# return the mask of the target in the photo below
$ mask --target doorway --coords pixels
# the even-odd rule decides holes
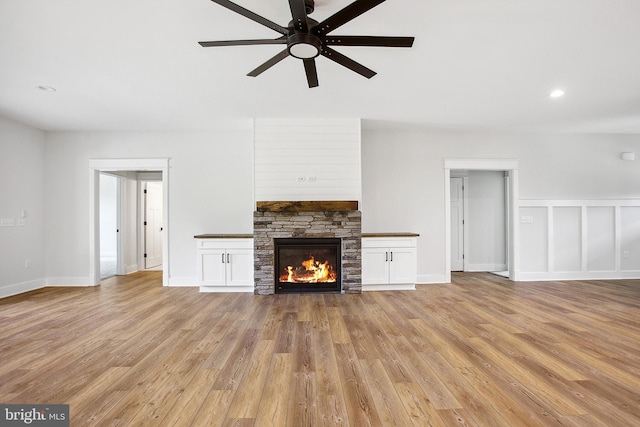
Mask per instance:
[[[518,161],[509,159],[445,159],[444,166],[445,200],[445,282],[451,282],[452,260],[452,238],[456,237],[456,242],[459,242],[459,236],[452,232],[452,209],[451,202],[452,192],[451,185],[452,171],[458,170],[477,171],[495,171],[504,174],[506,192],[505,196],[506,242],[505,252],[507,267],[507,274],[510,280],[517,280],[518,272],[518,240],[519,236],[518,229],[515,225],[513,219],[517,217],[517,209],[519,201],[518,190]]]
[[[503,272],[507,270],[508,258],[508,213],[506,208],[508,197],[508,181],[503,171],[468,170],[452,170],[450,179],[451,253],[451,271],[486,272]]]
[[[163,286],[169,286],[169,261],[169,219],[169,196],[168,192],[169,186],[169,159],[92,159],[88,162],[90,167],[89,180],[90,214],[89,221],[90,225],[89,252],[89,273],[91,282],[94,286],[100,284],[101,279],[100,266],[100,173],[106,172],[121,174],[133,174],[142,175],[147,172],[158,173],[160,177],[162,197],[161,201],[162,207],[162,236],[160,244],[161,250],[161,255]],[[140,237],[141,231],[136,238],[138,249],[133,249],[133,258],[136,252],[142,254],[143,243]],[[142,269],[144,265],[141,261],[137,261],[138,269]],[[138,203],[138,212],[141,212],[141,207]],[[138,217],[133,220],[138,221]]]

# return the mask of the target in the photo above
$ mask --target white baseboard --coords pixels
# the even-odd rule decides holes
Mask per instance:
[[[633,279],[640,279],[640,271],[601,271],[597,272],[518,272],[515,277],[516,281],[549,281],[594,280],[610,280]]]
[[[508,269],[507,264],[467,264],[464,268],[464,272],[485,272],[504,271]]]
[[[40,289],[45,287],[45,279],[44,278],[13,284],[5,285],[0,287],[0,298],[3,298],[34,290]]]
[[[362,291],[387,291],[408,290],[415,290],[415,284],[362,284]]]
[[[139,271],[139,268],[137,264],[135,264],[133,265],[125,266],[124,269],[124,274],[126,275],[134,273]]]
[[[200,286],[199,288],[201,293],[230,293],[247,292],[254,293],[254,286],[250,285],[245,286]]]
[[[168,282],[168,286],[175,287],[195,287],[199,286],[198,279],[195,277],[171,277]]]
[[[46,286],[57,287],[90,287],[95,286],[93,282],[93,278],[88,276],[84,277],[80,276],[81,277],[48,277],[46,280]]]
[[[438,284],[447,283],[447,282],[444,275],[418,275],[417,280],[417,284]]]

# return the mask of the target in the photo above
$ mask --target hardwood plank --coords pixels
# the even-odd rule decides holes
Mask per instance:
[[[410,425],[412,423],[397,393],[391,380],[387,374],[380,360],[361,360],[360,363],[363,373],[367,379],[368,386],[371,391],[374,403],[383,426],[397,426],[401,427]]]
[[[408,414],[413,425],[417,427],[442,427],[446,426],[437,411],[431,403],[428,397],[417,383],[396,383],[394,386]]]
[[[226,414],[231,400],[232,394],[232,390],[211,390],[195,415],[191,422],[193,427],[219,427],[223,425],[226,419]]]
[[[290,427],[312,427],[317,425],[316,381],[315,377],[315,373],[303,372],[293,372],[291,381],[287,414],[287,421],[286,425]]]
[[[351,398],[347,400],[346,405],[350,423],[355,426],[381,426],[382,424],[375,406],[374,401],[363,373],[354,349],[350,344],[335,344],[336,359],[340,361],[339,366],[340,375],[345,396],[350,396]]]
[[[186,385],[183,393],[177,398],[165,417],[162,421],[162,424],[168,426],[191,426],[196,424],[196,417],[201,407],[210,401],[208,400],[212,385],[218,374],[218,370],[198,369],[195,373],[191,381]]]
[[[293,356],[291,353],[274,353],[272,358],[264,388],[262,397],[256,418],[255,427],[263,427],[282,426],[286,425],[288,410],[288,406],[292,374]]]
[[[271,361],[271,356],[274,352],[275,341],[270,340],[268,341],[264,340],[258,343],[255,350],[255,356],[249,359],[247,368],[244,376],[235,393],[227,414],[228,418],[250,418],[255,419],[260,403],[262,397],[262,393],[268,373],[268,369]]]

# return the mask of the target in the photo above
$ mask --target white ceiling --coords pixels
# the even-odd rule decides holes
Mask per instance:
[[[197,41],[276,37],[280,34],[207,0],[0,0],[0,115],[47,130],[201,130],[247,122],[251,117],[362,117],[369,126],[429,126],[477,129],[626,133],[640,133],[640,0],[388,0],[339,29],[333,34],[416,36],[413,49],[344,47],[336,49],[379,73],[369,80],[323,57],[317,59],[320,87],[309,90],[301,61],[289,57],[256,78],[245,75],[281,50],[283,45],[201,48]],[[291,18],[287,0],[237,0],[237,3],[285,27]],[[349,4],[352,0],[317,0],[313,18],[319,22]],[[549,99],[549,93],[560,86],[567,92],[562,99]],[[58,89],[52,94],[36,88],[42,84]]]

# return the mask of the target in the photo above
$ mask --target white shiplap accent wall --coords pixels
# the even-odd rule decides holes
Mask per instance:
[[[254,129],[254,189],[256,201],[337,200],[356,200],[361,202],[361,126],[360,119],[256,119]]]

